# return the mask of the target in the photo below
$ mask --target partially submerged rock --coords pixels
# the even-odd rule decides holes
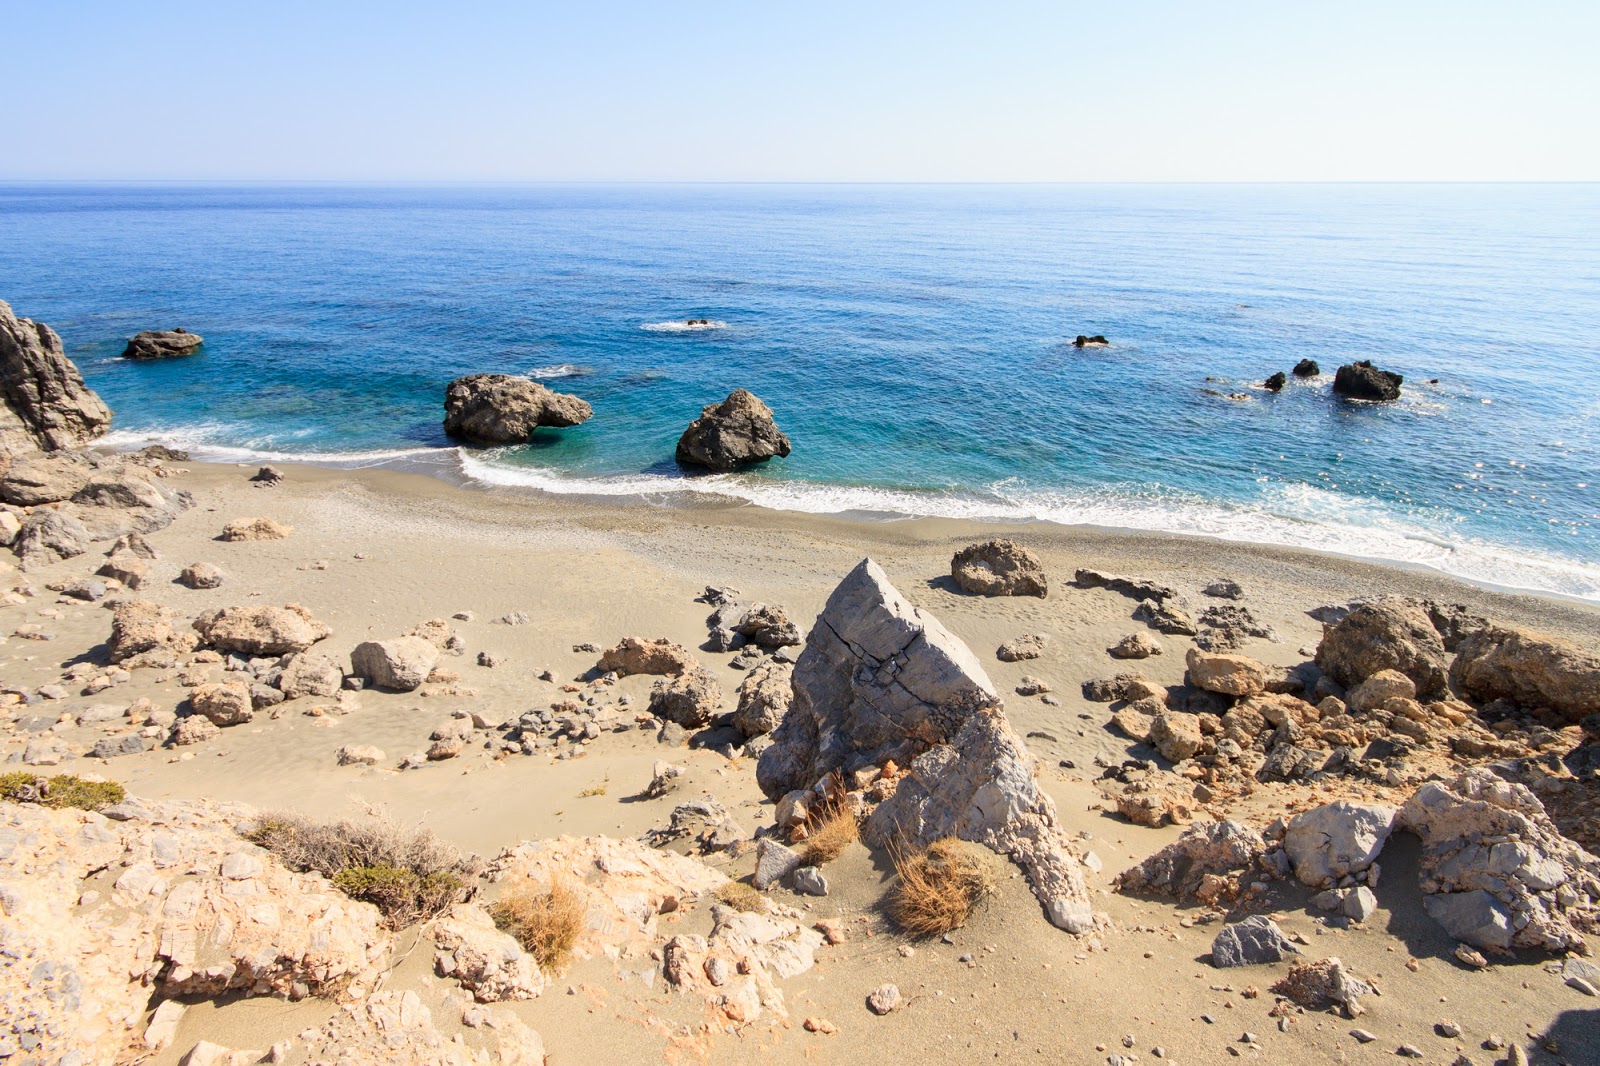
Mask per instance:
[[[444,429],[446,433],[482,444],[499,445],[526,443],[540,427],[571,428],[586,421],[593,415],[592,406],[576,396],[554,392],[540,383],[524,378],[501,374],[474,374],[455,379],[446,387]]]
[[[767,461],[774,457],[787,457],[791,451],[791,440],[779,430],[770,407],[743,388],[734,390],[722,403],[704,406],[700,417],[689,424],[676,446],[677,462],[730,472],[743,466]]]
[[[203,343],[203,338],[180,327],[172,330],[160,331],[149,330],[140,332],[131,338],[121,354],[125,358],[147,360],[181,357],[193,354]]]
[[[963,591],[984,596],[1029,596],[1046,597],[1048,589],[1048,580],[1041,562],[1029,549],[1011,540],[994,539],[967,546],[954,555],[951,562],[951,577]]]
[[[1333,388],[1335,393],[1351,398],[1372,401],[1393,401],[1399,399],[1401,392],[1400,387],[1404,380],[1402,375],[1377,368],[1369,359],[1342,366],[1336,372]]]

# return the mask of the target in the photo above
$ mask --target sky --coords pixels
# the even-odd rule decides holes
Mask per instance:
[[[570,0],[566,3],[414,0],[231,3],[226,0],[0,0],[7,142],[0,179],[387,181],[780,181],[907,182],[1232,181],[1600,181],[1600,4],[1592,0],[1270,2],[1119,0],[961,3]]]

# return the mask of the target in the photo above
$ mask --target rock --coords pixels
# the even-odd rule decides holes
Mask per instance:
[[[1166,713],[1165,707],[1158,702],[1141,700],[1115,711],[1112,717],[1111,724],[1130,739],[1143,743],[1150,742],[1155,719],[1159,715]]]
[[[1082,692],[1085,699],[1094,702],[1111,702],[1122,699],[1134,699],[1131,690],[1134,686],[1147,687],[1164,694],[1164,690],[1139,674],[1122,673],[1108,678],[1099,678],[1084,682]]]
[[[147,745],[142,737],[135,735],[128,735],[120,737],[106,737],[97,741],[90,753],[91,757],[105,759],[141,753],[147,749]]]
[[[1271,392],[1280,392],[1287,382],[1287,376],[1281,371],[1270,375],[1263,384],[1263,388]]]
[[[749,464],[764,462],[775,456],[786,457],[791,453],[791,441],[778,429],[771,409],[747,390],[735,389],[722,403],[704,406],[700,417],[690,423],[677,444],[676,461],[727,472]]]
[[[1271,919],[1257,915],[1236,923],[1226,925],[1213,941],[1211,949],[1212,965],[1219,968],[1254,965],[1281,961],[1300,952]]]
[[[774,649],[799,645],[802,639],[798,626],[788,619],[782,607],[758,602],[745,610],[742,616],[733,626],[734,632],[747,641],[763,648]]]
[[[169,331],[144,331],[137,334],[129,341],[122,353],[122,357],[132,359],[158,359],[180,357],[191,355],[203,344],[203,338],[180,327]]]
[[[196,713],[201,714],[219,727],[226,727],[251,721],[255,714],[249,686],[240,681],[196,686],[190,693],[190,702]]]
[[[129,589],[138,589],[144,585],[147,574],[147,566],[143,559],[130,551],[117,551],[112,553],[97,571],[98,576],[108,577],[119,582]]]
[[[1365,870],[1376,860],[1393,829],[1397,811],[1391,807],[1340,800],[1331,802],[1294,816],[1287,823],[1284,846],[1298,879],[1309,887],[1321,887]]]
[[[76,366],[66,357],[59,337],[47,325],[16,317],[9,304],[0,301],[0,440],[0,456],[21,457],[40,449],[47,452],[81,447],[105,433],[111,425],[111,412],[97,395],[87,387]]]
[[[421,686],[427,679],[438,660],[440,650],[431,643],[419,637],[404,636],[385,641],[368,641],[360,644],[351,652],[351,674],[365,679],[373,686],[394,691],[411,691]]]
[[[211,589],[220,587],[224,583],[225,574],[213,564],[202,562],[195,562],[184,568],[179,577],[181,583],[190,589]]]
[[[1336,956],[1318,960],[1294,962],[1285,977],[1271,986],[1270,992],[1285,997],[1307,1009],[1322,1009],[1332,1005],[1341,1006],[1352,1019],[1364,1012],[1359,1001],[1361,997],[1376,994],[1373,986],[1351,973]],[[1360,1029],[1353,1033],[1362,1044],[1375,1039]]]
[[[339,748],[336,754],[337,764],[341,766],[356,765],[376,765],[385,761],[385,753],[380,749],[371,745],[347,745]]]
[[[998,698],[993,685],[968,648],[934,619],[902,598],[876,563],[865,559],[832,592],[793,670],[793,702],[780,727],[771,734],[774,743],[760,757],[756,774],[763,792],[775,799],[798,788],[809,788],[833,769],[848,773],[892,759],[901,766],[953,731],[942,729],[933,719],[953,709],[985,704]]]
[[[1395,669],[1380,670],[1348,691],[1346,702],[1351,710],[1364,714],[1382,708],[1387,701],[1393,698],[1410,700],[1416,697],[1416,685],[1408,676]]]
[[[555,392],[529,379],[501,374],[474,374],[455,379],[446,387],[444,432],[478,443],[496,445],[527,443],[540,427],[566,428],[579,425],[591,418],[594,411],[588,403],[575,396]]]
[[[308,696],[334,697],[342,690],[344,675],[339,666],[330,658],[320,653],[304,651],[292,655],[285,659],[276,682],[277,687],[288,700]]]
[[[36,570],[63,560],[84,554],[88,549],[91,539],[90,531],[77,517],[64,511],[39,509],[30,514],[23,522],[14,543],[14,549],[19,558],[19,568],[25,572]]]
[[[814,866],[803,866],[796,869],[792,875],[792,886],[798,894],[822,897],[828,895],[828,883],[821,870]]]
[[[686,770],[683,766],[669,763],[664,760],[656,760],[653,765],[652,777],[642,794],[645,798],[654,799],[663,797],[678,788],[678,780]]]
[[[902,1000],[900,991],[894,983],[887,983],[874,990],[867,998],[867,1007],[875,1014],[881,1016],[890,1013],[900,1005]]]
[[[431,924],[431,935],[436,947],[435,973],[456,981],[480,1003],[534,999],[543,991],[548,983],[533,957],[527,954],[515,939],[498,929],[489,914],[477,903],[459,903]]]
[[[1124,660],[1133,659],[1142,659],[1162,654],[1163,650],[1159,643],[1144,633],[1133,633],[1125,636],[1107,650],[1113,658]]]
[[[1189,683],[1203,690],[1229,696],[1244,697],[1256,695],[1265,692],[1268,678],[1265,667],[1257,660],[1241,655],[1222,653],[1207,654],[1191,648],[1186,655]]]
[[[146,1028],[143,1041],[147,1050],[158,1052],[170,1046],[176,1036],[176,1031],[186,1010],[184,1005],[174,1000],[164,1000],[155,1008],[150,1022]]]
[[[1031,660],[1041,657],[1050,639],[1046,634],[1028,634],[1002,644],[997,651],[997,658],[1004,662],[1013,662]]]
[[[1394,596],[1356,606],[1341,620],[1326,629],[1314,661],[1334,682],[1349,689],[1383,670],[1396,670],[1413,680],[1419,698],[1430,699],[1447,695],[1447,656],[1443,641],[1423,606]]]
[[[1308,358],[1303,358],[1296,363],[1292,370],[1294,376],[1303,378],[1320,376],[1320,366],[1316,361]]]
[[[1185,899],[1197,897],[1208,878],[1238,879],[1254,870],[1268,846],[1260,833],[1241,822],[1227,821],[1198,823],[1186,829],[1179,839],[1117,877],[1117,889],[1128,892],[1143,892]]]
[[[267,487],[275,487],[285,480],[285,475],[275,467],[269,466],[263,466],[249,480]]]
[[[1164,711],[1154,717],[1150,729],[1150,741],[1165,758],[1174,763],[1191,758],[1199,751],[1203,739],[1198,718],[1194,715],[1172,711]]]
[[[802,862],[800,855],[773,838],[765,837],[757,842],[756,866],[752,881],[755,888],[763,891],[780,881],[799,868]]]
[[[619,677],[637,674],[649,674],[677,676],[699,667],[698,661],[685,647],[663,638],[650,640],[628,637],[602,654],[596,668],[603,673],[616,673]]]
[[[15,544],[22,528],[22,520],[15,514],[10,511],[0,510],[0,546],[10,547]]]
[[[236,519],[225,526],[218,539],[227,542],[260,541],[285,539],[293,533],[293,527],[279,523],[266,517]]]
[[[204,612],[194,620],[193,627],[205,644],[220,651],[241,653],[247,656],[281,656],[300,652],[332,634],[330,628],[317,620],[303,607],[296,603],[283,606],[223,607]]]
[[[1143,600],[1137,605],[1132,614],[1133,619],[1144,623],[1160,632],[1170,635],[1183,635],[1192,636],[1198,633],[1195,624],[1188,614],[1174,604],[1152,600]]]
[[[61,587],[60,591],[63,596],[88,602],[97,602],[103,599],[107,593],[107,588],[104,582],[86,578],[72,581]]]
[[[1153,600],[1160,604],[1177,597],[1176,590],[1147,580],[1133,579],[1083,568],[1075,571],[1074,584],[1083,589],[1103,588],[1137,600]]]
[[[1051,691],[1051,686],[1046,682],[1038,678],[1028,675],[1024,675],[1015,688],[1017,694],[1026,697],[1040,695]]]
[[[733,714],[732,724],[747,737],[763,736],[772,732],[780,725],[792,702],[792,664],[771,659],[755,667],[740,684],[737,693],[737,707]]]
[[[951,575],[956,584],[965,592],[987,596],[1035,596],[1043,598],[1047,595],[1048,583],[1042,564],[1029,549],[1010,540],[996,539],[967,546],[955,554],[951,563]]]
[[[426,761],[442,761],[458,757],[464,749],[463,737],[455,736],[436,737],[425,753]]]
[[[348,1066],[447,1066],[470,1063],[520,1064],[524,1066],[537,1066],[547,1061],[545,1045],[539,1035],[509,1011],[495,1011],[473,1032],[473,1045],[463,1045],[463,1035],[452,1019],[436,1025],[432,1013],[416,992],[387,990],[375,993],[343,1010],[337,1011],[318,1029],[303,1030],[299,1036],[305,1039],[304,1058],[297,1051],[294,1062]],[[449,1014],[457,1013],[457,1007],[448,1007]],[[485,1008],[472,1007],[472,1011],[485,1012]]]
[[[123,663],[143,653],[174,646],[179,639],[172,626],[170,612],[149,600],[136,599],[120,601],[112,605],[112,628],[107,643],[108,658],[114,663]]]
[[[203,715],[194,714],[178,719],[173,725],[170,739],[173,746],[187,746],[207,742],[220,736],[220,728]]]
[[[1400,387],[1404,380],[1402,375],[1381,370],[1366,360],[1340,367],[1336,372],[1333,388],[1335,393],[1349,398],[1373,401],[1393,401],[1400,398]]]
[[[1103,335],[1095,335],[1091,336],[1083,335],[1078,335],[1073,342],[1073,346],[1077,348],[1108,346],[1109,343]]]
[[[70,500],[88,483],[95,470],[92,459],[83,453],[71,452],[32,453],[16,459],[0,476],[0,501],[23,507],[33,507]]]
[[[731,816],[725,807],[714,799],[700,798],[675,805],[667,826],[654,828],[646,834],[652,847],[663,847],[672,842],[686,839],[691,840],[696,850],[702,853],[722,852],[743,844],[748,838],[748,834]],[[673,786],[675,779],[668,778],[668,785]],[[667,765],[658,760],[657,766]]]
[[[689,729],[699,728],[706,725],[720,712],[722,697],[720,685],[708,671],[698,666],[688,672],[656,682],[651,691],[648,706],[649,713]]]
[[[1377,911],[1377,899],[1371,889],[1363,885],[1350,890],[1343,900],[1341,906],[1341,913],[1356,922],[1365,922]]]
[[[1561,640],[1536,636],[1523,631],[1495,627],[1483,629],[1462,639],[1449,675],[1456,688],[1466,696],[1481,703],[1505,698],[1527,708],[1547,707],[1574,723],[1600,711],[1600,657]]]

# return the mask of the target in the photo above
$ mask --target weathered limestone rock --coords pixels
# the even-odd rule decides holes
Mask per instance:
[[[1416,695],[1416,684],[1406,675],[1397,670],[1390,669],[1380,671],[1370,676],[1347,693],[1346,701],[1350,709],[1359,713],[1367,713],[1383,707],[1390,698],[1414,699]]]
[[[780,882],[801,866],[803,857],[772,837],[764,837],[757,842],[756,865],[752,880],[753,887],[763,891]]]
[[[182,328],[166,331],[142,331],[130,339],[122,354],[124,358],[148,360],[180,357],[193,354],[203,343],[203,338]]]
[[[1108,574],[1085,568],[1081,568],[1075,571],[1074,582],[1080,588],[1103,588],[1139,600],[1152,600],[1158,603],[1177,598],[1177,590],[1143,579],[1132,579],[1118,575]]]
[[[555,392],[533,380],[502,374],[474,374],[455,379],[446,387],[444,428],[446,433],[479,443],[494,445],[526,443],[539,427],[575,427],[588,420],[593,414],[592,406],[578,397]]]
[[[203,562],[195,562],[184,568],[179,577],[181,583],[190,589],[211,589],[219,587],[224,583],[225,575],[219,568],[212,564]]]
[[[65,559],[82,555],[87,551],[92,538],[89,530],[77,517],[65,511],[39,509],[31,513],[23,523],[14,543],[14,549],[19,558],[19,568],[25,572],[37,570]]]
[[[305,651],[290,656],[284,661],[276,683],[285,698],[294,699],[306,696],[332,697],[338,695],[343,685],[343,672],[333,660],[320,653]]]
[[[112,605],[112,619],[111,634],[107,641],[108,656],[113,663],[126,663],[138,656],[166,649],[176,652],[193,646],[192,639],[175,631],[171,623],[171,614],[164,608],[149,600],[136,599],[120,601]]]
[[[1179,762],[1193,757],[1200,749],[1203,739],[1198,717],[1192,714],[1164,709],[1154,717],[1151,723],[1149,740],[1165,758],[1173,762]]]
[[[97,571],[97,575],[111,578],[129,589],[138,589],[145,584],[148,568],[144,560],[132,552],[124,550],[112,552]]]
[[[228,682],[219,684],[209,684],[197,686],[190,691],[190,702],[196,713],[201,714],[221,728],[251,721],[254,715],[250,687],[242,682]]]
[[[1321,1009],[1331,1005],[1341,1006],[1348,1017],[1354,1018],[1365,1012],[1359,998],[1375,994],[1373,986],[1351,973],[1336,956],[1318,960],[1298,961],[1292,964],[1286,976],[1272,986],[1270,990],[1275,994],[1285,996],[1294,1002],[1309,1009]]]
[[[497,929],[491,916],[477,903],[461,903],[432,923],[431,934],[436,948],[435,973],[455,980],[480,1003],[534,999],[546,988],[547,980],[535,961],[512,937]]]
[[[1003,643],[997,650],[997,658],[1004,662],[1016,662],[1036,659],[1042,656],[1050,638],[1044,634],[1028,634]]]
[[[77,452],[63,452],[47,453],[33,452],[16,459],[0,478],[0,501],[23,507],[32,507],[69,500],[83,488],[94,474],[94,463],[88,454]]]
[[[971,545],[956,553],[951,561],[951,575],[958,586],[966,592],[988,596],[1029,596],[1046,597],[1048,589],[1048,579],[1038,558],[1027,548],[1010,540],[996,539]]]
[[[36,450],[52,451],[81,447],[106,432],[111,423],[111,411],[85,383],[76,366],[66,357],[59,337],[47,325],[16,317],[9,304],[0,300],[0,402],[0,456],[24,456]]]
[[[652,674],[670,676],[677,676],[699,667],[698,662],[688,649],[665,638],[650,640],[627,637],[601,655],[597,668],[602,673],[611,672],[621,676],[636,674]]]
[[[648,709],[651,714],[689,729],[704,727],[720,712],[722,700],[721,688],[715,677],[703,668],[697,666],[685,673],[667,678],[655,683],[650,694]]]
[[[1142,659],[1162,654],[1163,650],[1161,644],[1144,633],[1133,633],[1125,636],[1114,645],[1108,649],[1108,653],[1114,658],[1123,660]]]
[[[1482,702],[1505,698],[1529,708],[1548,707],[1575,723],[1600,711],[1600,657],[1561,640],[1540,637],[1526,632],[1495,627],[1469,635],[1459,644],[1450,677],[1462,694]]]
[[[1368,869],[1379,855],[1395,824],[1396,812],[1392,807],[1339,800],[1306,811],[1291,818],[1287,824],[1284,846],[1299,881],[1311,887],[1325,887],[1342,878]]]
[[[220,736],[220,728],[208,718],[200,714],[193,714],[178,719],[173,724],[170,739],[172,746],[189,746],[207,742],[216,739]]]
[[[712,905],[713,928],[709,936],[682,935],[673,937],[663,948],[664,972],[669,985],[680,991],[700,993],[732,1023],[748,1024],[769,1011],[780,1019],[787,1017],[783,995],[775,983],[777,979],[796,976],[814,966],[814,953],[823,944],[823,935],[786,917],[768,913],[742,912],[721,904]]]
[[[369,745],[344,745],[336,753],[336,761],[339,766],[359,765],[377,765],[385,760],[385,753],[379,748]]]
[[[316,620],[303,606],[289,603],[283,607],[263,606],[217,608],[204,612],[194,620],[193,627],[204,643],[218,650],[236,652],[249,656],[281,656],[300,652],[331,635],[331,628]]]
[[[225,526],[218,539],[230,542],[276,540],[285,539],[293,533],[293,527],[279,523],[272,519],[264,517],[235,519]]]
[[[1254,869],[1267,847],[1260,833],[1239,821],[1195,823],[1177,839],[1138,865],[1123,872],[1116,880],[1121,891],[1153,893],[1185,899],[1197,897],[1209,878],[1238,879]]]
[[[792,700],[792,664],[769,659],[753,669],[740,684],[737,691],[738,703],[731,723],[749,738],[771,733],[779,726],[790,707]]]
[[[1380,671],[1396,670],[1412,680],[1421,699],[1431,699],[1447,694],[1446,648],[1427,611],[1420,605],[1394,596],[1357,606],[1338,623],[1326,629],[1315,658],[1316,665],[1338,684],[1350,689]]]
[[[1186,655],[1189,682],[1199,689],[1224,695],[1242,697],[1257,695],[1265,691],[1268,679],[1266,668],[1257,660],[1241,655],[1222,653],[1207,654],[1191,648]]]
[[[743,388],[734,390],[722,403],[704,406],[700,417],[690,423],[677,444],[676,457],[677,462],[725,471],[791,454],[791,441],[779,430],[770,407]]]

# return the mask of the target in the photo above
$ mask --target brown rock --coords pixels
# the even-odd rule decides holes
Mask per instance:
[[[1266,668],[1255,659],[1240,655],[1224,653],[1207,654],[1191,648],[1186,655],[1189,681],[1192,685],[1203,690],[1229,696],[1252,696],[1265,692],[1268,679]]]
[[[1048,581],[1042,565],[1036,556],[1025,547],[1009,540],[997,539],[967,546],[952,557],[951,577],[964,592],[989,596],[1047,596]]]

